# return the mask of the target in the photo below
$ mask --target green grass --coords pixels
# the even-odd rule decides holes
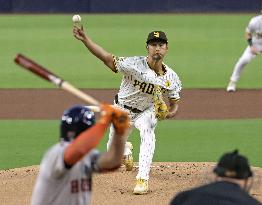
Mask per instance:
[[[0,140],[0,169],[26,166],[35,164],[39,164],[43,154],[47,148],[57,141],[58,137],[58,121],[38,121],[32,120],[22,121],[12,121],[4,120],[0,122],[1,137]]]
[[[184,88],[225,88],[234,65],[247,45],[243,37],[246,25],[254,14],[236,14],[226,15],[222,14],[206,15],[170,15],[122,15],[82,15],[83,22],[86,30],[94,40],[110,52],[116,55],[121,56],[146,55],[145,42],[148,33],[153,30],[165,30],[169,39],[169,52],[165,61],[179,74]],[[115,75],[111,72],[97,59],[87,52],[86,48],[72,36],[72,28],[71,15],[67,15],[0,15],[0,22],[1,27],[0,32],[0,88],[34,88],[53,87],[52,85],[19,68],[13,62],[16,53],[20,52],[31,57],[78,87],[85,88],[118,88],[122,75]],[[261,78],[262,74],[261,64],[262,60],[259,56],[248,65],[239,84],[239,88],[262,88]]]
[[[261,151],[262,143],[261,134],[262,130],[261,126],[262,120],[230,120],[192,121],[186,120],[184,121],[170,121],[160,122],[156,130],[157,140],[154,161],[217,161],[219,156],[226,151],[230,151],[237,148],[244,154],[248,156],[252,165],[262,167]],[[39,164],[43,154],[50,146],[58,140],[59,126],[59,122],[52,120],[42,120],[14,121],[2,120],[0,123],[1,136],[0,141],[0,169],[4,169]],[[140,141],[139,133],[136,131],[131,135],[129,140],[134,144],[134,154],[135,160],[138,160],[139,147]],[[106,145],[107,137],[105,137],[100,144],[98,148],[104,152]]]
[[[93,40],[101,45],[107,50],[118,56],[146,55],[145,42],[148,33],[153,30],[162,30],[167,33],[169,40],[169,51],[166,58],[166,63],[172,67],[179,74],[184,88],[225,88],[234,65],[247,45],[244,39],[245,28],[250,19],[254,14],[236,14],[226,15],[222,14],[206,15],[165,15],[161,14],[147,15],[119,15],[81,15],[86,30]],[[122,75],[114,74],[97,59],[87,52],[86,48],[72,36],[72,28],[71,15],[0,15],[0,88],[52,88],[52,85],[21,69],[12,62],[17,53],[22,53],[34,59],[73,84],[81,88],[119,88]],[[241,152],[247,155],[254,166],[262,167],[261,150],[262,145],[261,132],[261,120],[247,120],[179,121],[160,122],[157,129],[157,143],[154,161],[216,161],[223,152],[239,148]],[[43,154],[48,147],[57,141],[59,122],[40,120],[16,121],[1,120],[0,125],[1,134],[0,141],[0,169],[18,167],[39,164]],[[239,88],[262,88],[261,78],[262,74],[262,58],[258,57],[248,65],[238,85]],[[135,144],[134,156],[137,161],[140,138],[137,131],[129,139]],[[99,146],[101,150],[105,149],[106,136]]]

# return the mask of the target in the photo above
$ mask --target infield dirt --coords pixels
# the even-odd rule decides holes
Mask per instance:
[[[252,90],[247,89],[238,91],[233,93],[228,93],[224,90],[220,89],[184,89],[181,94],[181,100],[179,103],[179,111],[175,119],[249,119],[262,118],[262,89]],[[60,116],[63,110],[74,104],[81,104],[85,103],[65,91],[58,89],[0,89],[0,119],[60,119]],[[118,91],[115,89],[83,89],[83,91],[98,99],[101,102],[113,103],[114,96]]]

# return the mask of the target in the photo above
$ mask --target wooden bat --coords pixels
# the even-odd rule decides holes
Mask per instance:
[[[92,106],[86,106],[88,107],[95,112],[99,112],[100,110],[99,108],[100,102],[95,99],[89,95],[83,92],[79,89],[75,87],[68,82],[66,81],[54,74],[46,68],[43,67],[27,57],[21,54],[17,54],[16,58],[14,60],[17,64],[21,66],[27,70],[30,71],[41,78],[46,80],[67,91],[91,105]]]

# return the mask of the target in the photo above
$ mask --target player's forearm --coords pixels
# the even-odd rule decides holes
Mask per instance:
[[[66,165],[71,166],[72,166],[80,160],[81,160],[83,156],[93,149],[98,145],[100,141],[103,137],[108,126],[109,121],[106,123],[98,123],[92,127],[85,131],[80,134],[66,149],[64,155],[64,161]]]
[[[170,100],[169,102],[170,106],[169,104],[170,108],[169,106],[169,112],[167,116],[167,118],[172,118],[177,114],[178,108],[178,101]]]
[[[113,57],[112,55],[105,50],[100,46],[94,42],[89,38],[87,37],[86,39],[82,41],[86,47],[87,47],[89,51],[99,59],[106,65],[111,69],[114,68]]]
[[[172,116],[175,116],[176,112],[177,114],[178,108],[178,104],[175,105],[171,107],[170,106],[169,113],[172,113]]]
[[[122,162],[122,160],[126,138],[125,136],[114,136],[111,144],[109,150],[100,157],[98,161],[98,166],[100,170],[105,171],[110,171],[119,168]]]

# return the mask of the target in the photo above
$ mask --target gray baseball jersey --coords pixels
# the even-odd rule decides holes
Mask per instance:
[[[32,197],[31,205],[86,205],[90,204],[91,195],[92,171],[98,171],[95,165],[97,160],[99,156],[99,152],[97,150],[93,150],[71,168],[69,169],[65,167],[63,156],[64,156],[64,152],[69,143],[65,142],[62,142],[55,145],[48,150],[43,159],[40,166],[40,169],[36,184],[35,185]]]
[[[153,97],[154,85],[160,85],[164,93],[169,98],[173,98],[178,100],[180,98],[179,93],[181,90],[181,83],[176,73],[170,68],[167,65],[163,64],[165,71],[164,75],[157,76],[157,74],[148,66],[147,61],[147,57],[141,56],[137,56],[133,57],[114,57],[115,66],[118,71],[124,74],[118,95],[118,101],[127,105],[131,107],[134,107],[142,111],[152,106],[153,102]]]
[[[250,21],[246,29],[246,32],[248,32],[252,34],[252,41],[253,45],[255,45],[259,51],[262,51],[262,15],[258,15],[260,16],[253,17]]]

